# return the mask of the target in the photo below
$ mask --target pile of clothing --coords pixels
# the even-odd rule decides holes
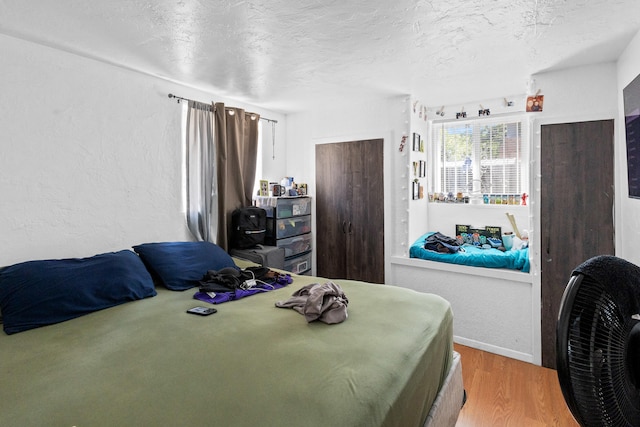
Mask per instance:
[[[329,324],[333,324],[340,323],[347,319],[348,315],[347,311],[348,299],[339,285],[331,281],[322,284],[316,283],[307,285],[293,293],[292,297],[285,301],[276,302],[276,307],[283,308],[291,308],[304,316],[307,322],[311,322],[317,320]]]
[[[195,299],[214,304],[218,304],[239,299],[259,293],[279,289],[292,283],[293,280],[290,274],[285,274],[277,272],[266,267],[248,267],[244,269],[239,269],[235,267],[227,267],[220,270],[209,270],[200,281],[199,291],[194,296]]]
[[[425,244],[425,249],[435,251],[441,253],[455,253],[459,251],[463,251],[465,250],[461,247],[461,243],[456,239],[445,235],[439,232],[436,232],[427,237]]]

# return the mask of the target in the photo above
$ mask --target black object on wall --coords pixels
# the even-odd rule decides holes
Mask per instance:
[[[625,118],[625,125],[627,157],[628,187],[629,198],[640,198],[640,74],[627,86],[623,90]]]

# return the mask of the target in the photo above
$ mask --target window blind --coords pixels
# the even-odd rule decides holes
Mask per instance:
[[[447,195],[461,193],[467,196],[477,191],[484,195],[518,195],[528,191],[529,137],[528,123],[523,116],[511,117],[444,122],[438,122],[433,124],[433,137],[435,153],[434,159],[434,191]]]

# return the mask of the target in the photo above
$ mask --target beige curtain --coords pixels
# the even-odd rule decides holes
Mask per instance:
[[[225,107],[224,103],[215,103],[215,137],[218,195],[218,223],[217,244],[226,250],[230,249],[229,240],[231,233],[231,213],[237,208],[252,205],[258,146],[258,131],[259,115],[247,112],[242,109]]]

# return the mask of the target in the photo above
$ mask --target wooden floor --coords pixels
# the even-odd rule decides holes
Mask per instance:
[[[510,426],[521,427],[538,426],[542,427],[553,426],[578,426],[566,405],[558,381],[556,371],[457,344],[453,347],[461,356],[464,386],[467,393],[467,401],[460,414],[456,427],[491,427]]]

